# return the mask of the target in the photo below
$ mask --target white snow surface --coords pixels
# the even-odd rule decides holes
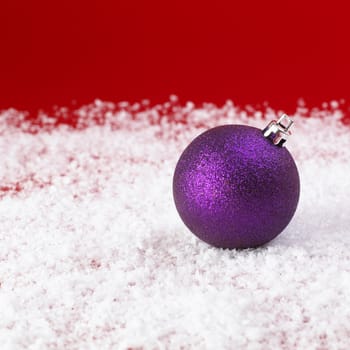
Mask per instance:
[[[258,249],[224,250],[211,247],[197,239],[184,225],[177,214],[172,197],[172,176],[176,162],[185,146],[198,134],[210,127],[225,124],[244,124],[262,127],[278,116],[269,108],[265,114],[251,109],[241,110],[229,101],[223,107],[207,104],[199,108],[190,103],[183,107],[173,106],[174,100],[160,106],[143,108],[125,103],[118,106],[97,101],[92,105],[78,109],[79,125],[75,130],[65,125],[51,128],[56,117],[42,115],[41,124],[36,133],[28,133],[33,127],[23,120],[23,114],[12,109],[0,113],[0,346],[1,350],[16,349],[237,349],[345,349],[350,347],[350,128],[341,124],[341,113],[336,109],[308,110],[300,107],[294,117],[293,134],[287,144],[298,165],[302,188],[300,201],[295,217],[283,233],[270,243]]]

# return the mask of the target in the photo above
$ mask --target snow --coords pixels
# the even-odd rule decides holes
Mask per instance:
[[[56,116],[41,115],[40,123],[31,123],[24,114],[13,110],[3,111],[0,116],[0,223],[0,349],[308,349],[350,349],[350,137],[349,128],[341,123],[341,114],[334,103],[332,110],[307,110],[301,107],[294,117],[293,135],[288,142],[288,148],[295,157],[301,175],[302,193],[297,213],[285,231],[268,245],[254,250],[232,251],[213,248],[195,238],[182,223],[174,207],[171,188],[173,170],[180,153],[191,139],[209,127],[222,124],[239,123],[262,127],[277,114],[271,109],[264,111],[241,110],[230,101],[221,107],[209,104],[197,109],[191,102],[182,108],[173,97],[167,105],[151,107],[146,102],[136,106],[124,103],[122,107],[100,101],[74,112],[78,121],[73,127],[64,122],[58,124]]]

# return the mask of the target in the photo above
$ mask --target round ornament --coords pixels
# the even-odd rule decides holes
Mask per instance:
[[[187,147],[181,155],[176,167],[173,179],[173,194],[176,207],[181,218],[185,224],[197,237],[211,245],[223,248],[244,248],[255,247],[265,244],[281,233],[291,220],[296,210],[300,192],[300,182],[297,167],[291,155],[284,144],[290,134],[290,128],[293,122],[287,115],[282,115],[278,121],[273,121],[263,130],[248,126],[240,125],[226,125],[213,128],[196,137]]]

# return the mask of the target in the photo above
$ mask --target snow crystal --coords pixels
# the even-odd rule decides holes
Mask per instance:
[[[238,251],[213,248],[195,238],[182,223],[174,207],[171,188],[173,170],[180,153],[191,139],[207,128],[222,124],[239,123],[263,127],[270,119],[278,117],[273,110],[258,111],[241,110],[230,101],[220,108],[210,104],[198,109],[191,102],[182,108],[173,96],[169,103],[152,108],[145,102],[134,106],[126,102],[118,106],[100,101],[76,111],[67,111],[56,116],[43,116],[34,124],[22,113],[10,110],[0,114],[0,197],[0,343],[2,349],[276,349],[348,349],[350,345],[350,129],[341,123],[341,114],[332,103],[333,110],[307,110],[301,107],[294,117],[293,135],[288,142],[288,148],[295,157],[300,172],[302,188],[300,203],[295,217],[283,233],[264,247]]]

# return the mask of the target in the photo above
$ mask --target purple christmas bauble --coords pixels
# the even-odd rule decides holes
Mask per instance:
[[[300,182],[297,167],[288,150],[284,147],[277,146],[262,134],[261,130],[253,127],[238,125],[226,125],[213,128],[200,135],[191,142],[181,155],[176,167],[173,180],[173,193],[176,207],[184,223],[197,237],[213,246],[224,248],[241,248],[256,247],[264,244],[271,240],[281,233],[291,220],[296,210],[299,198],[300,188]]]

